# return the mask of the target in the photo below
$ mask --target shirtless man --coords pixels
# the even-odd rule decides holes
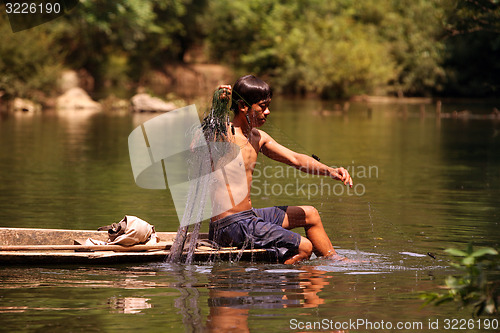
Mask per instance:
[[[284,206],[254,209],[251,202],[250,193],[253,172],[256,165],[257,157],[259,151],[270,158],[294,167],[304,172],[317,175],[329,176],[334,179],[342,181],[346,185],[352,187],[353,183],[349,173],[343,168],[331,168],[309,156],[297,153],[279,144],[270,136],[258,128],[266,122],[267,117],[270,113],[269,106],[273,94],[268,84],[252,75],[240,77],[231,90],[231,86],[219,86],[227,91],[227,97],[232,96],[232,103],[231,108],[235,115],[231,124],[230,140],[240,147],[245,166],[247,194],[244,200],[236,204],[230,209],[216,216],[211,219],[209,237],[223,246],[251,247],[250,241],[255,248],[278,248],[278,256],[286,264],[292,264],[309,258],[313,251],[319,256],[339,258],[334,249],[330,240],[325,231],[318,212],[313,206]],[[289,230],[298,227],[304,227],[307,238]]]

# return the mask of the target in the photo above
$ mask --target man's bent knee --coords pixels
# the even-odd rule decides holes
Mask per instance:
[[[315,207],[311,206],[305,206],[303,207],[305,214],[306,225],[312,225],[316,224],[321,223],[321,218],[318,211]]]
[[[311,242],[307,238],[303,237],[301,237],[301,239],[298,250],[298,253],[284,262],[286,264],[293,264],[299,262],[303,260],[309,259],[313,251],[313,247]]]
[[[299,246],[299,252],[301,252],[309,258],[311,255],[313,251],[313,246],[310,240],[304,237],[301,237],[301,240]]]
[[[318,211],[312,206],[289,206],[286,213],[282,226],[287,229],[292,229],[298,227],[305,227],[307,231],[307,228],[322,224],[320,215]]]

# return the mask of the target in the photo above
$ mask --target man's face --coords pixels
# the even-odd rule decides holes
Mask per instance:
[[[267,116],[270,114],[269,106],[271,101],[270,97],[269,99],[263,100],[260,101],[252,105],[249,111],[249,118],[251,122],[254,127],[259,127],[263,125],[266,121]]]

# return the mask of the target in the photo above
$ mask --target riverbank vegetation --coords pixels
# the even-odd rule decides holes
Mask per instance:
[[[0,48],[0,94],[5,99],[16,97],[42,98],[55,90],[58,72],[66,67],[86,73],[92,83],[87,88],[94,91],[116,88],[131,91],[146,83],[148,74],[155,70],[169,77],[168,66],[197,62],[217,63],[232,68],[236,75],[251,72],[270,81],[278,93],[311,94],[328,98],[344,98],[361,94],[408,96],[434,96],[491,97],[498,96],[500,84],[500,5],[498,0],[377,0],[353,1],[294,0],[290,1],[260,0],[242,1],[220,0],[216,1],[170,0],[82,0],[75,8],[61,18],[28,30],[12,34],[6,15],[0,15],[0,30],[3,38]]]
[[[447,253],[452,256],[452,260],[451,265],[462,274],[455,276],[448,276],[445,281],[445,292],[428,292],[421,295],[421,298],[428,304],[440,305],[444,303],[453,301],[464,307],[470,306],[473,307],[473,316],[490,315],[498,313],[500,297],[500,282],[498,273],[493,278],[487,275],[488,272],[497,272],[500,265],[500,257],[498,251],[489,247],[474,250],[470,243],[465,251],[453,248],[446,249]]]

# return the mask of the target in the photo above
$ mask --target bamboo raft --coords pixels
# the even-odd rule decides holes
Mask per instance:
[[[104,241],[108,240],[108,233],[104,231],[21,228],[0,228],[0,266],[22,265],[92,264],[142,263],[153,262],[164,262],[176,237],[176,232],[155,232],[161,241],[153,245],[135,245],[131,246],[113,245],[83,245],[86,239],[91,238],[95,240]],[[236,248],[221,248],[217,249],[207,246],[198,246],[194,253],[194,261],[221,260],[229,261],[237,259],[246,261],[269,262],[277,262],[275,251],[264,249],[240,250]],[[200,234],[198,239],[207,240],[209,234]],[[190,234],[188,234],[188,243]]]

